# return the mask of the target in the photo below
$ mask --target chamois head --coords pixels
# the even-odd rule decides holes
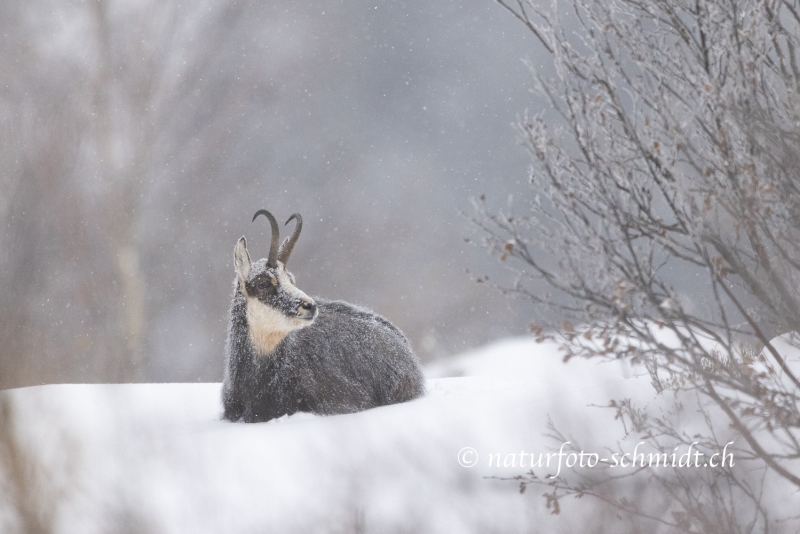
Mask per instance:
[[[238,288],[246,300],[246,311],[250,340],[257,355],[268,356],[285,336],[293,330],[310,325],[317,316],[317,306],[313,299],[295,286],[294,276],[286,270],[285,266],[302,229],[302,217],[296,213],[289,218],[286,224],[296,219],[296,225],[291,237],[287,238],[279,248],[279,229],[277,221],[269,211],[263,209],[256,212],[253,221],[260,215],[266,215],[271,225],[272,233],[269,257],[252,263],[248,252],[245,237],[239,238],[234,251],[234,263],[237,276]]]

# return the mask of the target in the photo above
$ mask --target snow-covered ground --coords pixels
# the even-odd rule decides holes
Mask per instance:
[[[594,516],[591,502],[575,501],[555,517],[544,506],[543,491],[532,490],[520,495],[516,483],[488,477],[510,477],[529,470],[521,465],[498,467],[495,460],[554,451],[558,443],[546,436],[548,417],[587,452],[602,452],[622,437],[622,427],[611,410],[590,406],[607,404],[611,398],[632,397],[640,406],[656,397],[647,375],[620,362],[598,363],[574,360],[564,365],[555,346],[521,339],[505,341],[428,367],[428,395],[415,401],[354,414],[323,417],[303,413],[261,424],[235,424],[221,421],[220,384],[51,385],[0,392],[0,408],[12,432],[0,440],[6,451],[5,463],[19,468],[0,473],[0,532],[12,532],[26,524],[65,533],[126,532],[376,532],[545,532],[554,530],[583,532]],[[462,467],[461,462],[478,462],[472,467]]]

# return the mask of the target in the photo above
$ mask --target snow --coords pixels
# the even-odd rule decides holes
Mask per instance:
[[[15,428],[13,441],[28,459],[29,484],[14,486],[11,474],[0,472],[0,531],[10,531],[22,524],[18,510],[26,507],[41,511],[36,518],[57,533],[118,531],[183,532],[525,532],[558,529],[582,531],[593,511],[591,502],[577,500],[557,517],[545,509],[541,491],[518,492],[517,483],[486,477],[509,477],[528,471],[518,466],[488,466],[488,454],[549,453],[559,446],[546,435],[548,418],[587,451],[600,452],[620,439],[623,430],[612,411],[590,405],[606,405],[611,398],[631,397],[641,405],[656,398],[647,375],[621,362],[598,363],[574,359],[565,365],[555,345],[510,339],[428,367],[427,396],[414,401],[353,414],[324,417],[301,413],[260,424],[238,424],[221,421],[220,384],[50,385],[0,392],[0,406],[10,407]],[[470,446],[478,452],[478,464],[470,468],[459,465],[459,451]]]

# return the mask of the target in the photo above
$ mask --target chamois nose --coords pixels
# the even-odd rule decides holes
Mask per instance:
[[[302,301],[299,306],[299,312],[306,312],[305,314],[309,317],[313,317],[316,312],[316,304],[312,302]]]

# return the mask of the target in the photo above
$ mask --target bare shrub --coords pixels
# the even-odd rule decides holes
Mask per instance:
[[[800,487],[800,423],[798,366],[786,358],[796,346],[787,335],[776,341],[773,335],[800,331],[800,238],[799,221],[800,59],[800,5],[797,1],[639,0],[575,1],[543,9],[537,1],[498,2],[526,25],[552,57],[555,74],[547,75],[533,67],[536,92],[550,105],[545,111],[526,113],[517,126],[531,158],[531,199],[523,213],[491,209],[483,199],[477,201],[475,221],[484,231],[484,245],[516,271],[516,283],[501,290],[560,311],[559,325],[531,325],[535,334],[562,340],[566,358],[576,356],[632,359],[647,366],[657,391],[695,399],[701,429],[688,434],[675,419],[650,417],[642,420],[638,432],[667,451],[696,442],[707,451],[723,449],[732,428],[743,471],[720,469],[702,472],[637,470],[631,477],[648,476],[672,502],[668,509],[650,519],[667,527],[688,532],[743,532],[781,530],[797,512],[772,506],[759,480],[770,480],[795,493]],[[610,483],[611,474],[575,482],[537,481],[552,484],[551,505],[564,495],[592,495],[625,512],[648,516],[647,510],[599,488]],[[612,406],[629,425],[635,423],[620,399]]]

